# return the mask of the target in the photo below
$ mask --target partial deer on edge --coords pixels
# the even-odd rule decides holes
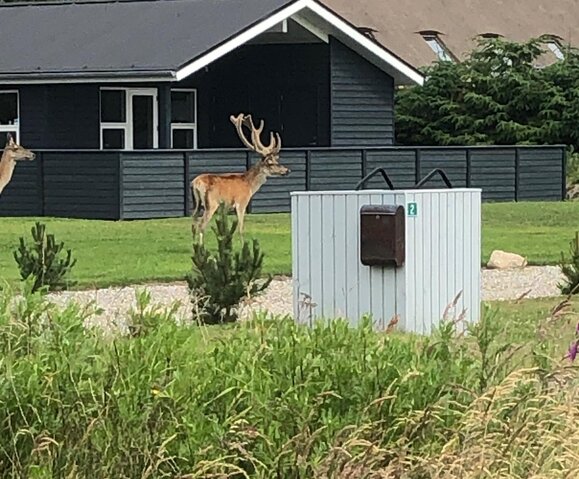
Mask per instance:
[[[252,197],[266,181],[269,176],[284,176],[290,173],[289,169],[279,163],[279,155],[281,148],[281,139],[278,133],[270,133],[270,142],[267,147],[262,144],[260,136],[264,127],[264,123],[262,119],[259,128],[255,127],[251,116],[241,113],[237,116],[231,115],[230,120],[236,128],[239,137],[247,148],[259,154],[262,158],[244,173],[213,174],[209,173],[198,175],[191,183],[192,196],[196,203],[193,213],[193,232],[195,228],[195,219],[200,203],[204,206],[204,213],[199,225],[200,237],[202,241],[204,231],[220,204],[224,204],[230,208],[235,208],[238,219],[238,233],[243,241],[243,228],[246,209]],[[243,125],[251,129],[251,141],[248,140],[243,132]]]
[[[17,161],[24,160],[34,160],[36,155],[29,150],[16,143],[9,132],[7,135],[7,142],[0,160],[0,195],[10,181],[11,181]]]

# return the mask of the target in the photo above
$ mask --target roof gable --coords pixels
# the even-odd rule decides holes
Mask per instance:
[[[362,34],[351,24],[314,0],[170,0],[104,1],[87,0],[73,3],[10,5],[0,5],[0,49],[5,48],[0,57],[0,82],[49,81],[65,79],[76,81],[181,80],[283,21],[289,18],[299,18],[336,37],[391,75],[400,83],[422,83],[423,77],[419,72],[383,47]]]

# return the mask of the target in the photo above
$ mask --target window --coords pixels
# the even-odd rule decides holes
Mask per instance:
[[[0,143],[3,143],[2,137],[5,137],[7,133],[11,133],[13,136],[15,141],[19,143],[19,102],[18,91],[0,91]]]
[[[101,149],[152,149],[158,147],[158,113],[157,90],[149,88],[102,88],[100,94],[100,115]]]
[[[554,54],[559,60],[563,60],[564,59],[564,55],[562,51],[558,42],[554,41],[555,40],[551,40],[547,42],[547,46]]]
[[[171,93],[171,142],[172,148],[179,149],[197,149],[196,107],[197,98],[195,89],[173,89]]]
[[[452,57],[442,42],[438,37],[438,34],[434,32],[422,32],[421,34],[426,42],[435,53],[438,59],[444,61],[453,61]]]

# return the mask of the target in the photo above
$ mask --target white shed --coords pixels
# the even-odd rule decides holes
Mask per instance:
[[[398,314],[398,330],[427,334],[438,324],[449,304],[460,294],[455,310],[459,313],[465,311],[465,321],[478,321],[480,312],[481,234],[481,190],[470,188],[449,189],[379,190],[291,192],[293,296],[294,315],[297,321],[309,324],[317,318],[346,318],[354,325],[365,315],[370,314],[378,328],[383,328]],[[403,261],[402,265],[368,266],[361,262],[361,208],[367,205],[391,205],[391,212],[403,206]],[[389,249],[393,247],[392,240],[382,237],[378,241],[379,248]]]

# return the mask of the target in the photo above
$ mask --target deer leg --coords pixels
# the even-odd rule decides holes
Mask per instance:
[[[238,232],[242,243],[244,241],[243,236],[244,218],[247,205],[248,204],[241,204],[237,203],[235,207],[238,220]]]
[[[203,233],[211,219],[217,210],[219,206],[219,202],[212,203],[208,202],[209,204],[204,205],[205,208],[204,213],[199,226],[200,230],[200,237],[202,243],[203,241]]]

